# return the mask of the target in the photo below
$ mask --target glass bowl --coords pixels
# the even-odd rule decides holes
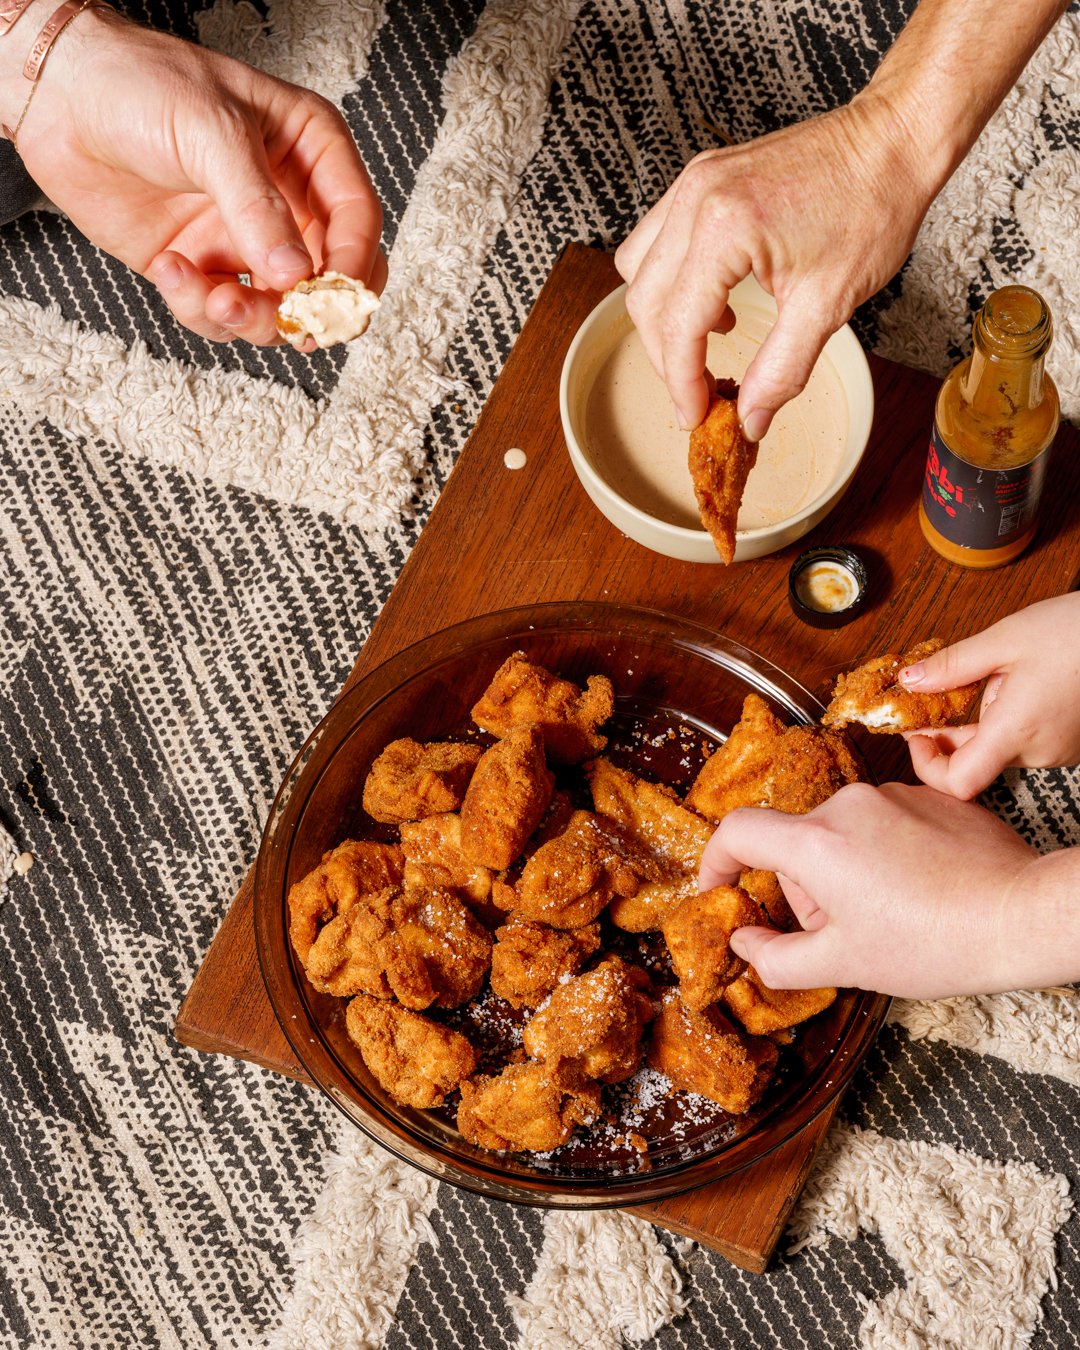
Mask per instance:
[[[373,837],[372,823],[361,810],[362,787],[370,764],[390,740],[407,735],[422,742],[453,734],[468,725],[470,708],[504,658],[516,651],[579,683],[597,672],[611,678],[617,694],[614,727],[633,728],[639,749],[629,766],[685,787],[693,772],[661,763],[673,724],[688,730],[696,742],[718,743],[738,718],[745,695],[756,691],[787,722],[813,722],[823,707],[809,692],[771,663],[724,636],[657,611],[587,602],[545,604],[492,613],[438,632],[395,655],[348,690],[325,717],[296,758],[274,803],[257,859],[254,903],[257,952],[268,995],[285,1037],[309,1077],[356,1125],[393,1153],[437,1178],[486,1195],[526,1204],[578,1208],[651,1202],[701,1185],[754,1163],[790,1139],[832,1101],[848,1082],[882,1024],[889,1000],[869,993],[843,990],[832,1007],[798,1029],[783,1072],[755,1111],[656,1145],[650,1171],[627,1170],[578,1150],[567,1160],[483,1151],[460,1138],[449,1115],[398,1106],[375,1081],[345,1031],[344,1000],[318,993],[309,984],[288,940],[287,896],[291,885],[316,866],[324,852],[348,837]]]

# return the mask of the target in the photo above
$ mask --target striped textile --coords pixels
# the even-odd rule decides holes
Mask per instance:
[[[4,228],[0,248],[0,1023],[0,1344],[8,1347],[349,1350],[353,1347],[740,1347],[1067,1347],[1080,1345],[1080,1227],[1068,1194],[1080,1171],[1080,1010],[1066,993],[900,1004],[853,1086],[773,1272],[760,1278],[623,1214],[547,1214],[499,1205],[434,1183],[376,1149],[310,1090],[242,1063],[190,1053],[171,1040],[171,1022],[255,849],[268,803],[293,752],[336,694],[415,540],[549,269],[567,240],[613,246],[718,125],[740,140],[841,103],[865,82],[910,10],[859,0],[271,0],[258,6],[221,0],[202,13],[153,1],[133,13],[316,86],[343,107],[385,206],[392,282],[370,335],[347,354],[211,346],[176,326],[150,288],[89,246],[59,214],[38,211]],[[943,374],[964,345],[974,309],[1005,278],[1035,283],[1064,318],[1080,293],[1076,183],[1080,182],[1080,17],[1074,4],[929,216],[905,272],[855,316],[861,338],[885,354]],[[1011,774],[989,802],[1043,849],[1080,843],[1077,773]],[[1067,414],[1080,416],[1080,329],[1060,322],[1053,364]],[[25,876],[10,869],[24,850],[36,860]]]

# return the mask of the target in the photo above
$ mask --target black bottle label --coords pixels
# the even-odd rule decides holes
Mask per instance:
[[[1025,533],[1035,519],[1049,455],[1049,447],[1024,466],[1000,470],[972,465],[953,452],[944,441],[935,422],[932,431],[922,491],[923,509],[930,524],[949,541],[961,547],[984,550],[1006,547]]]

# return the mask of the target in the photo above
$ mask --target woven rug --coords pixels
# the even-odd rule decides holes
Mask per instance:
[[[1069,1198],[1080,1171],[1080,1006],[1072,991],[900,1004],[854,1083],[770,1274],[750,1277],[709,1252],[624,1215],[515,1210],[432,1182],[372,1145],[315,1092],[240,1062],[192,1053],[171,1040],[172,1020],[251,857],[272,795],[294,751],[341,687],[559,250],[569,239],[613,247],[717,125],[741,140],[844,102],[866,81],[909,10],[858,0],[592,0],[271,0],[264,8],[220,0],[203,12],[149,3],[139,16],[315,87],[343,107],[386,208],[391,284],[370,334],[346,354],[210,346],[175,325],[150,288],[92,248],[56,213],[41,211],[8,226],[0,243],[0,1002],[1,1336],[4,1346],[311,1350],[623,1347],[1068,1347],[1080,1344],[1080,1222]],[[1073,5],[930,214],[904,273],[855,317],[865,344],[941,375],[965,348],[973,312],[993,287],[1011,278],[1038,286],[1059,320],[1052,365],[1068,416],[1080,416],[1080,192],[1080,16]],[[1080,844],[1080,774],[1009,774],[988,802],[1041,849]]]

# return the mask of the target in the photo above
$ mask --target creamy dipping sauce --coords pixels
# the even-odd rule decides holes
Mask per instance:
[[[702,528],[687,464],[689,435],[679,428],[667,388],[653,370],[636,331],[627,318],[620,323],[615,346],[596,373],[585,407],[585,449],[599,475],[623,498],[647,514],[669,524],[698,530]],[[769,526],[791,518],[824,493],[835,479],[843,457],[848,421],[847,403],[839,377],[826,356],[819,360],[803,393],[781,410],[760,446],[756,465],[749,475],[738,518],[739,531]],[[744,306],[738,311],[736,327],[728,334],[709,335],[707,365],[715,376],[740,381],[772,324],[762,312]]]
[[[804,606],[822,613],[834,613],[847,609],[859,596],[859,583],[851,572],[836,562],[822,560],[808,563],[798,574],[795,580],[796,594]]]

